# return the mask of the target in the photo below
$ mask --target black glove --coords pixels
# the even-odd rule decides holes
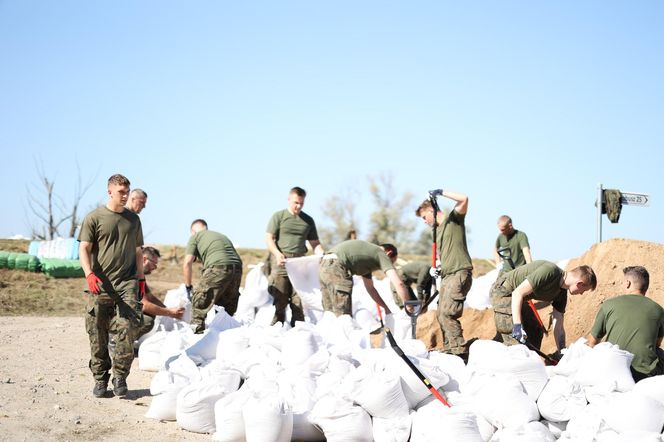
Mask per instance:
[[[428,191],[429,195],[432,197],[442,196],[443,190],[444,189],[433,189]]]
[[[519,342],[522,344],[526,344],[527,335],[525,331],[523,329],[522,324],[513,324],[512,337],[514,338]]]
[[[191,285],[186,285],[185,288],[186,288],[187,296],[188,300],[191,300],[192,296],[193,286]]]

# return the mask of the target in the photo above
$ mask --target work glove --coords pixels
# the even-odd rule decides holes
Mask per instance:
[[[191,285],[187,285],[185,286],[188,300],[191,300],[192,296],[193,286]]]
[[[141,298],[145,296],[146,288],[146,282],[144,278],[138,280],[139,293],[141,297]]]
[[[525,331],[523,329],[522,324],[513,324],[512,335],[512,337],[522,344],[526,344],[527,335]]]
[[[437,278],[440,276],[441,272],[441,268],[438,266],[434,267],[431,267],[429,271],[430,276],[434,277],[432,278]]]
[[[433,189],[428,191],[429,195],[432,197],[442,196],[443,190],[444,189]]]
[[[102,281],[95,274],[91,272],[86,276],[89,292],[95,294],[99,294],[101,291],[101,287]]]

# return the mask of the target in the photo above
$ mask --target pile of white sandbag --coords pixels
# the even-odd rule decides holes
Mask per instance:
[[[416,441],[612,441],[645,440],[661,441],[664,422],[664,375],[634,383],[629,368],[633,356],[608,343],[588,348],[582,339],[569,346],[557,367],[545,367],[540,357],[522,345],[508,347],[492,341],[475,341],[471,346],[467,365],[460,357],[428,351],[420,341],[410,339],[410,321],[404,314],[386,317],[408,358],[447,399],[451,407],[441,404],[392,348],[372,348],[368,334],[377,326],[375,307],[358,279],[354,288],[354,318],[319,312],[293,327],[279,324],[271,326],[264,277],[258,267],[253,269],[241,297],[247,296],[243,309],[231,318],[223,309],[210,312],[205,335],[194,335],[186,324],[175,322],[169,330],[163,325],[142,343],[139,352],[139,368],[156,371],[150,387],[153,398],[146,417],[174,422],[187,431],[211,434],[215,441]],[[392,298],[385,280],[374,283],[386,302]]]

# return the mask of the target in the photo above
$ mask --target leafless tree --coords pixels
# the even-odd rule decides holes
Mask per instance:
[[[323,209],[323,213],[332,225],[328,227],[320,227],[320,238],[322,243],[325,248],[329,248],[347,239],[350,232],[354,230],[357,234],[358,226],[356,214],[357,200],[358,194],[356,190],[348,189],[341,193],[333,195],[326,200]]]

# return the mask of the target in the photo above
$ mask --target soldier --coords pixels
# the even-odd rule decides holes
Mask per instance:
[[[508,215],[503,215],[497,220],[497,225],[500,232],[496,240],[494,248],[494,257],[496,265],[500,267],[499,275],[522,265],[532,262],[532,258],[527,235],[522,231],[514,229],[512,224],[512,220]],[[498,252],[498,250],[506,247],[509,249],[511,258],[514,268],[510,264],[507,260],[503,262]]]
[[[130,188],[130,181],[125,177],[116,173],[108,179],[109,203],[90,212],[84,219],[78,239],[80,243],[80,261],[86,277],[88,288],[87,311],[85,322],[91,348],[90,368],[96,382],[93,391],[95,397],[106,396],[111,367],[113,371],[113,391],[116,396],[125,396],[128,392],[126,380],[134,357],[133,346],[136,331],[143,321],[139,299],[145,294],[142,254],[143,237],[140,219],[135,213],[125,208]],[[112,362],[108,351],[109,333],[111,329],[115,331],[116,344]]]
[[[272,323],[285,322],[285,308],[290,305],[292,314],[291,325],[294,325],[295,321],[304,321],[304,314],[301,301],[294,289],[286,271],[285,264],[286,258],[305,256],[307,250],[306,245],[307,240],[316,254],[322,254],[324,250],[320,244],[314,219],[302,211],[307,191],[299,187],[293,187],[288,194],[288,207],[273,214],[268,223],[265,241],[270,253],[268,291],[273,297],[275,312]]]
[[[433,278],[430,273],[430,263],[421,261],[414,261],[404,265],[397,269],[397,271],[408,292],[409,298],[413,300],[417,299],[424,301],[430,296],[433,283]],[[403,302],[396,292],[396,288],[392,285],[392,291],[395,302],[399,307],[403,307]],[[417,294],[413,293],[412,284],[416,284],[416,288]]]
[[[566,342],[563,318],[567,302],[567,294],[580,295],[589,290],[594,290],[598,282],[591,266],[583,265],[566,272],[561,269],[554,263],[542,260],[537,260],[499,276],[492,287],[490,292],[497,332],[501,335],[503,342],[508,345],[529,342],[536,348],[540,348],[543,335],[543,331],[532,310],[525,301],[532,299],[553,302],[554,337],[558,350],[565,348]]]
[[[447,217],[443,212],[437,212],[437,254],[440,261],[440,267],[432,269],[434,276],[442,277],[437,316],[443,335],[445,352],[458,355],[466,355],[467,351],[461,324],[459,320],[463,313],[463,304],[472,285],[472,273],[473,267],[467,246],[465,220],[468,208],[468,197],[460,193],[439,189],[429,192],[432,197],[442,196],[457,202]],[[428,198],[416,209],[416,215],[422,218],[427,225],[432,226],[434,222],[434,210],[431,202]]]
[[[647,377],[664,374],[664,351],[660,348],[664,337],[664,309],[656,302],[645,296],[649,286],[649,273],[644,267],[636,266],[623,268],[623,295],[614,297],[606,300],[601,305],[590,333],[587,337],[587,345],[593,347],[605,337],[607,342],[618,345],[620,349],[630,352],[634,355],[630,368],[634,379],[637,382]]]
[[[364,285],[371,298],[389,313],[391,312],[373,285],[372,272],[378,270],[382,270],[396,288],[403,301],[408,300],[408,292],[393,266],[393,264],[397,257],[397,248],[390,244],[384,244],[380,246],[359,240],[347,240],[334,247],[322,257],[319,273],[323,307],[324,311],[331,311],[337,316],[345,314],[352,315],[352,300],[353,274],[362,276]]]
[[[144,323],[137,332],[136,339],[138,339],[152,330],[156,316],[162,316],[171,317],[175,319],[182,319],[185,310],[183,307],[175,308],[169,308],[164,305],[162,301],[153,295],[149,285],[146,282],[145,294],[142,299],[142,308]],[[148,275],[158,267],[160,256],[159,250],[150,246],[144,246],[142,251],[144,274]]]
[[[208,225],[204,219],[195,219],[191,225],[191,237],[186,248],[183,269],[185,284],[192,301],[192,327],[195,333],[203,333],[205,326],[205,317],[213,305],[222,306],[231,317],[237,309],[242,272],[242,261],[229,238],[220,233],[208,230]],[[194,289],[192,285],[192,269],[195,258],[200,258],[203,267],[200,280]]]
[[[146,207],[147,197],[147,193],[143,190],[138,188],[131,191],[129,197],[127,204],[127,208],[137,214],[140,214],[142,210]]]

